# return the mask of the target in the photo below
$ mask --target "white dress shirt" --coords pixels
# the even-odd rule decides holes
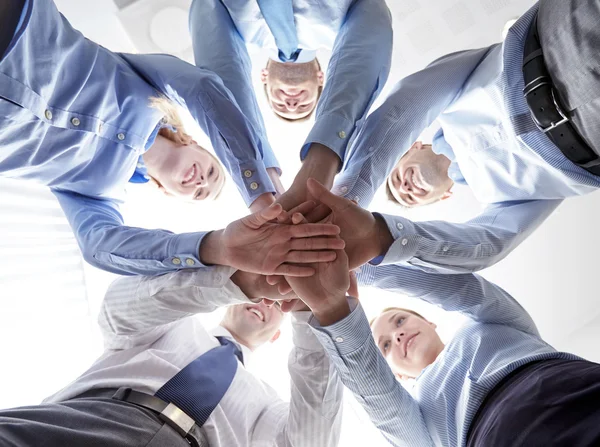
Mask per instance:
[[[121,277],[109,287],[98,319],[105,341],[105,352],[88,370],[72,383],[44,402],[58,402],[67,400],[94,388],[117,388],[126,386],[142,392],[153,394],[190,362],[209,350],[220,345],[218,340],[207,332],[196,314],[210,312],[218,307],[251,302],[230,279],[234,269],[218,266],[210,270],[181,271],[153,277]],[[326,354],[307,324],[310,312],[297,312],[292,318],[294,347],[288,359],[292,390],[290,403],[282,401],[268,384],[256,378],[240,364],[230,387],[201,430],[210,447],[282,446],[331,447],[338,445],[341,423],[342,385]]]

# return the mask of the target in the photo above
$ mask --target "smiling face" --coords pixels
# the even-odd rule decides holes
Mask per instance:
[[[150,149],[144,154],[143,158],[148,170],[148,175],[152,177],[162,190],[168,195],[191,201],[195,200],[214,199],[219,193],[224,185],[225,177],[224,171],[220,164],[212,154],[192,140],[184,144],[173,141],[159,134]]]
[[[450,190],[453,186],[453,182],[448,175],[449,159],[443,155],[434,154],[431,145],[425,145],[417,141],[399,161],[387,179],[387,186],[396,201],[406,207],[414,207],[428,204],[443,200],[451,196]]]
[[[387,361],[390,367],[396,376],[404,379],[417,377],[425,367],[433,363],[444,348],[443,344],[435,329],[436,325],[408,311],[400,309],[393,309],[384,312],[374,320],[371,327],[374,339],[380,351]]]
[[[278,304],[266,304],[262,302],[255,304],[241,304],[229,307],[220,325],[229,331],[237,341],[251,349],[255,349],[260,346],[269,341],[275,341],[278,337],[280,332],[279,329],[283,320],[284,314],[281,310]]]
[[[266,68],[262,70],[261,79],[264,84],[269,104],[275,113],[285,119],[296,120],[308,117],[316,107],[325,77],[316,59],[306,63],[285,63],[269,60]]]

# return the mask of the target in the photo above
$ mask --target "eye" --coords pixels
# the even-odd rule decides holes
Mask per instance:
[[[202,200],[202,196],[203,194],[204,188],[200,188],[198,192],[195,195],[193,200]]]
[[[404,317],[400,317],[400,319],[399,317],[396,323],[397,327],[398,327],[403,323],[405,319]]]
[[[214,167],[211,167],[209,170],[208,176],[211,177],[214,173],[215,170]]]
[[[382,353],[385,354],[386,354],[388,349],[389,349],[390,343],[391,342],[387,341],[383,343],[382,348]]]

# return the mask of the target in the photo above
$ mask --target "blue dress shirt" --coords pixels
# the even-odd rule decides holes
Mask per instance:
[[[329,147],[344,161],[348,143],[365,116],[370,106],[386,82],[390,67],[392,44],[391,15],[384,0],[342,0],[334,2],[316,2],[305,0],[293,0],[294,15],[301,51],[298,63],[314,59],[318,48],[332,48],[332,56],[328,65],[325,86],[316,111],[315,123],[301,150],[301,158],[305,157],[311,143],[319,143]],[[248,206],[259,194],[276,191],[269,179],[262,175],[254,175],[268,168],[281,169],[272,149],[268,144],[264,123],[257,102],[251,79],[251,64],[246,45],[251,44],[276,51],[275,41],[261,13],[257,1],[211,0],[196,0],[192,5],[190,16],[190,27],[193,39],[196,65],[206,68],[218,74],[236,99],[241,109],[259,134],[264,156],[261,167],[249,168],[252,176],[244,177],[244,171],[229,169],[232,177],[247,187],[254,181],[259,186],[245,195]],[[237,166],[237,159],[232,157],[231,166]]]
[[[132,177],[139,159],[161,125],[162,114],[148,105],[148,98],[164,95],[187,109],[210,138],[217,155],[228,164],[234,159],[238,169],[244,169],[263,157],[260,136],[246,120],[230,93],[214,73],[188,64],[172,56],[116,54],[87,39],[74,29],[58,11],[51,0],[27,0],[21,22],[0,66],[0,175],[32,180],[50,187],[56,195],[73,229],[86,260],[97,267],[119,274],[156,274],[176,269],[203,267],[197,255],[203,232],[176,235],[164,230],[149,230],[124,226],[119,207],[124,187]]]
[[[393,446],[464,446],[471,422],[486,396],[500,380],[519,367],[533,361],[554,358],[580,360],[577,356],[557,351],[541,339],[534,323],[528,313],[503,289],[475,274],[432,275],[413,268],[399,265],[375,266],[362,266],[358,278],[361,284],[420,298],[448,311],[458,311],[472,320],[461,328],[433,363],[423,370],[416,379],[414,388],[409,393],[396,379],[374,341],[367,318],[359,303],[349,298],[352,311],[347,318],[323,328],[313,317],[309,323],[330,356],[346,387],[350,389],[369,415],[373,423]]]
[[[479,201],[491,205],[478,217],[463,224],[440,222],[413,222],[404,218],[395,218],[394,227],[400,240],[386,262],[407,261],[414,265],[437,266],[462,272],[482,269],[503,258],[540,224],[558,205],[563,198],[592,192],[600,186],[600,178],[573,164],[533,123],[523,94],[522,57],[526,33],[537,12],[537,4],[523,15],[510,30],[504,43],[481,49],[465,51],[444,56],[423,70],[400,81],[383,105],[371,114],[357,137],[343,171],[336,180],[334,191],[360,202],[361,206],[367,207],[376,191],[401,157],[424,130],[437,119],[442,129],[433,140],[434,151],[445,155],[453,162],[448,173],[456,181],[468,184]],[[440,255],[432,262],[431,255]]]

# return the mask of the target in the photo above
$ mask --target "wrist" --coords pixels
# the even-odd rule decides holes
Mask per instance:
[[[262,194],[250,205],[249,210],[253,213],[260,211],[274,203],[276,199],[272,193],[268,192]]]
[[[298,176],[305,182],[309,178],[314,178],[330,190],[333,183],[334,178],[341,166],[341,161],[337,154],[326,146],[318,143],[312,143],[304,160]]]
[[[223,251],[223,230],[217,230],[209,233],[202,239],[199,250],[199,260],[205,265],[227,265],[224,252]]]
[[[345,295],[337,298],[326,305],[319,306],[312,309],[313,314],[321,326],[326,327],[338,322],[347,317],[351,312],[346,296]]]

